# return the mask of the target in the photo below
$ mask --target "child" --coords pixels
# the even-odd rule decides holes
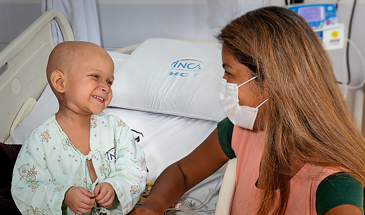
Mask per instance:
[[[108,106],[112,98],[111,86],[114,78],[114,64],[108,53],[101,47],[91,43],[71,41],[61,43],[54,48],[50,55],[47,67],[47,79],[59,102],[59,111],[34,130],[24,144],[18,156],[13,172],[12,188],[11,192],[15,202],[21,213],[26,214],[97,214],[101,213],[110,214],[126,214],[131,210],[138,200],[140,194],[145,188],[147,174],[144,155],[139,145],[135,143],[134,138],[128,126],[116,116],[101,112]]]

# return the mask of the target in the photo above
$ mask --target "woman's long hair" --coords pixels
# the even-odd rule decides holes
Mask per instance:
[[[223,43],[223,47],[230,52],[239,63],[243,64],[249,68],[252,76],[259,76],[254,80],[259,89],[268,91],[269,98],[267,115],[268,119],[265,128],[266,134],[265,145],[260,168],[260,182],[265,188],[258,214],[263,215],[271,211],[275,214],[284,214],[286,210],[289,196],[290,186],[289,181],[293,176],[291,170],[294,163],[309,163],[319,166],[345,169],[365,187],[365,140],[358,129],[337,84],[329,58],[316,35],[304,19],[289,9],[278,7],[265,7],[248,13],[234,20],[225,27],[217,37]],[[275,189],[280,190],[280,196],[276,195]]]

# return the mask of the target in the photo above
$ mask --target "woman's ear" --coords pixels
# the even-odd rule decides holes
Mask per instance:
[[[59,70],[54,70],[51,74],[50,78],[51,84],[52,82],[53,87],[56,91],[60,93],[64,93],[65,91],[64,83],[65,81],[64,73]]]

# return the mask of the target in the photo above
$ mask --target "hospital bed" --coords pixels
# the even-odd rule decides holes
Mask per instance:
[[[193,150],[216,128],[217,122],[225,117],[224,113],[217,101],[218,87],[218,82],[223,73],[221,67],[219,45],[201,41],[178,41],[158,39],[149,41],[151,52],[145,50],[149,48],[146,42],[110,52],[115,64],[115,81],[113,86],[123,86],[128,88],[113,89],[114,96],[110,106],[105,111],[119,116],[132,130],[136,139],[146,154],[146,160],[149,171],[147,182],[152,183],[167,166],[189,154]],[[21,145],[30,132],[53,113],[58,110],[57,102],[47,83],[45,72],[48,57],[54,46],[51,30],[51,20],[55,19],[60,27],[65,42],[74,40],[71,27],[62,13],[56,10],[48,10],[0,53],[0,64],[5,70],[0,77],[0,145],[2,150],[11,160],[6,165],[7,169],[11,169]],[[176,209],[171,209],[167,214],[213,214],[217,205],[216,214],[228,214],[231,199],[234,187],[234,161],[230,161],[227,168],[233,175],[233,177],[225,177],[223,187],[220,187],[225,169],[224,167],[189,191],[179,202],[187,206],[188,210],[182,212]],[[133,63],[138,62],[135,53],[157,55],[154,51],[160,51],[159,42],[168,42],[167,47],[172,47],[177,50],[179,46],[187,46],[195,43],[198,47],[191,51],[195,53],[200,52],[200,48],[215,49],[213,58],[203,62],[187,56],[170,64],[175,70],[166,75],[166,82],[160,82],[162,76],[153,75],[146,78],[145,75],[138,76],[139,71],[151,70],[159,65],[139,64],[135,67]],[[10,197],[10,182],[8,178],[2,180],[3,187],[0,191],[0,213],[15,214],[16,208]],[[199,69],[203,66],[214,69],[215,75],[200,74],[197,70],[191,73],[183,69]],[[127,71],[134,80],[123,80],[123,72],[118,72],[130,67],[136,68],[136,71]],[[192,75],[197,80],[181,83],[175,80],[182,80]],[[151,85],[164,87],[170,91],[160,92],[161,88],[155,90]],[[199,76],[207,81],[199,83]],[[195,90],[193,95],[185,96]],[[217,206],[218,192],[220,196]],[[172,54],[166,54],[167,58]],[[178,45],[174,46],[177,41]]]

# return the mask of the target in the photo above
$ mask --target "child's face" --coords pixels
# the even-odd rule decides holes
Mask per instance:
[[[65,76],[66,81],[64,97],[68,108],[79,114],[85,115],[93,113],[98,114],[102,112],[109,104],[112,98],[112,92],[111,88],[114,78],[114,65],[111,58],[107,52],[85,52],[81,55],[77,55],[70,68],[70,71]]]

